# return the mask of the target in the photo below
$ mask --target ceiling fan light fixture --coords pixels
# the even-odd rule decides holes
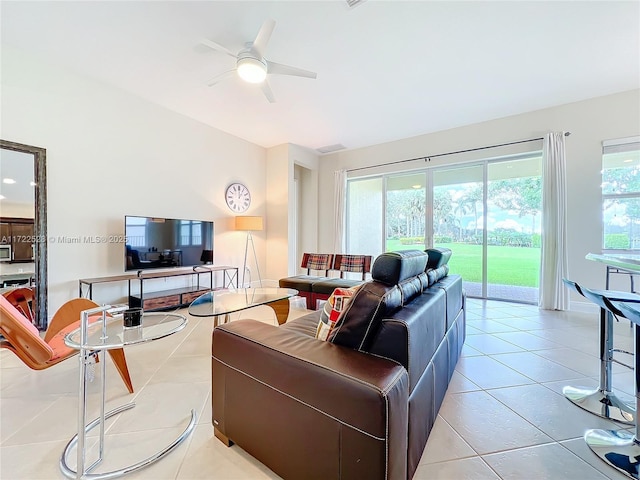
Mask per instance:
[[[238,59],[237,64],[237,71],[240,78],[249,83],[261,83],[266,79],[267,73],[267,68],[265,64],[258,59],[249,57],[247,57]]]

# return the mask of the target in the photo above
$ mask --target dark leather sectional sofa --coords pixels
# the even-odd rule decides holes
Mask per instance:
[[[285,479],[410,479],[414,474],[461,352],[465,337],[465,297],[460,276],[447,276],[448,268],[437,251],[427,267],[427,253],[419,251],[384,253],[376,259],[372,271],[372,281],[367,282],[355,293],[327,342],[314,338],[321,311],[314,312],[277,327],[253,320],[239,320],[214,329],[212,346],[213,422],[216,436],[228,445],[236,443]]]

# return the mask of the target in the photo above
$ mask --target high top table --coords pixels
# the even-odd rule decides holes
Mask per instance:
[[[289,312],[289,298],[293,297],[298,294],[298,290],[283,288],[246,288],[234,290],[219,290],[211,291],[194,300],[188,309],[189,314],[198,317],[214,317],[214,326],[219,325],[221,318],[223,323],[229,322],[231,313],[262,305],[266,305],[273,308],[280,326],[286,322]]]
[[[611,273],[623,273],[631,275],[631,292],[635,293],[633,278],[633,274],[640,274],[640,255],[628,254],[617,254],[613,253],[609,254],[601,254],[589,253],[584,257],[588,260],[595,261],[606,265],[606,274],[605,289],[609,290],[610,278]]]

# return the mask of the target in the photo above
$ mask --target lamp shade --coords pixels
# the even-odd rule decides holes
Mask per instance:
[[[263,231],[263,218],[260,216],[235,216],[235,229],[245,231]]]

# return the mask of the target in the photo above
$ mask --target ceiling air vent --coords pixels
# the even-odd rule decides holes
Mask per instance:
[[[345,145],[339,144],[333,144],[335,145],[331,145],[318,148],[317,151],[322,154],[332,153],[341,150],[346,149]]]
[[[348,5],[348,6],[353,8],[354,7],[362,3],[364,3],[365,0],[346,0],[346,2]]]

